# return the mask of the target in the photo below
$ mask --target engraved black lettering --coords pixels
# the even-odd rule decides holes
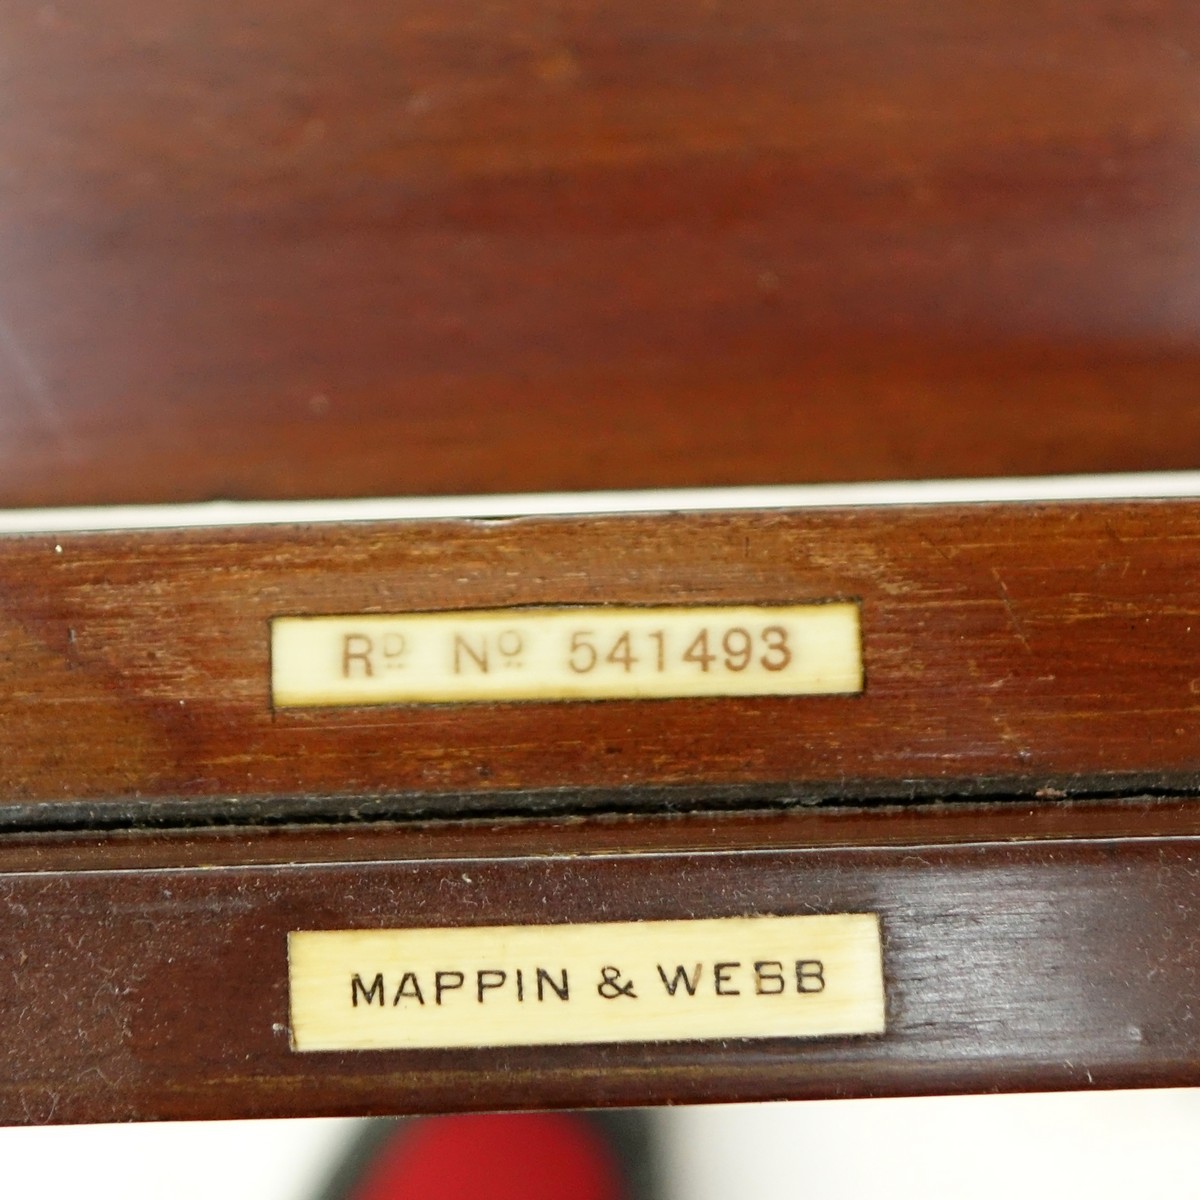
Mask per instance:
[[[598,664],[598,653],[594,644],[586,640],[594,635],[589,631],[575,631],[572,635],[570,645],[570,657],[568,661],[568,666],[573,672],[581,674],[588,673]]]
[[[819,993],[825,991],[825,981],[823,963],[819,960],[798,960],[795,965],[797,992],[802,993]]]
[[[436,1005],[442,1005],[444,993],[462,988],[466,978],[461,971],[436,971],[435,976],[435,987]]]
[[[422,1007],[425,1003],[418,979],[414,972],[408,971],[403,974],[393,1001],[393,1006],[399,1005],[402,999],[415,999]]]
[[[345,634],[343,640],[342,669],[343,678],[354,678],[353,664],[357,663],[361,665],[360,677],[372,677],[374,673],[371,658],[374,647],[373,640],[367,635],[359,633]]]
[[[477,1002],[483,1004],[486,990],[492,990],[502,987],[507,978],[506,972],[502,970],[482,969],[477,972]]]
[[[524,648],[524,638],[520,631],[515,629],[501,631],[497,638],[497,648],[500,654],[507,660],[503,665],[511,667],[519,667],[523,664],[519,661]]]
[[[725,665],[728,670],[735,672],[741,672],[749,665],[752,654],[752,639],[749,631],[741,627],[735,627],[726,631],[722,640],[722,647],[725,653]]]
[[[544,997],[543,989],[544,985],[554,992],[561,1001],[569,1000],[569,985],[568,974],[565,968],[561,971],[562,980],[560,988],[548,971],[539,967],[536,972],[537,996],[540,1003]]]
[[[383,636],[382,643],[382,654],[384,667],[390,670],[402,669],[404,665],[403,660],[407,653],[407,640],[403,634],[397,631],[390,631]]]
[[[696,963],[692,975],[688,976],[683,965],[677,965],[673,977],[669,979],[661,964],[657,966],[657,971],[668,994],[674,997],[681,983],[689,996],[694,996],[698,985],[702,968],[702,963]]]
[[[610,652],[606,657],[606,661],[623,667],[625,672],[629,673],[640,660],[632,654],[631,632],[625,630],[617,638]]]
[[[381,1007],[384,1003],[384,981],[382,973],[377,973],[369,990],[364,984],[361,975],[356,973],[351,978],[352,1006],[358,1007],[360,993],[364,1003],[369,1006],[376,998]]]
[[[755,993],[761,995],[775,995],[783,993],[785,989],[785,983],[782,971],[782,961],[765,960],[754,962],[755,982]]]
[[[709,651],[709,638],[707,629],[701,629],[682,656],[683,660],[697,663],[703,672],[708,672],[711,663],[715,661],[717,656]]]
[[[764,669],[775,672],[784,670],[792,662],[792,653],[788,644],[788,633],[785,627],[773,624],[762,631],[762,637],[768,652],[761,657],[760,662]]]
[[[665,668],[665,632],[661,630],[649,632],[649,637],[655,640],[657,648],[656,653],[656,668],[661,673]]]
[[[714,964],[714,989],[717,995],[726,996],[732,996],[741,995],[740,990],[726,987],[730,980],[730,972],[741,966],[740,962],[719,962]]]
[[[603,998],[611,1000],[623,997],[636,999],[637,995],[634,989],[633,981],[622,981],[620,968],[613,966],[602,966],[601,971],[601,981],[597,986],[598,994]]]
[[[480,642],[478,650],[471,647],[462,635],[455,634],[453,645],[453,669],[456,674],[462,673],[464,658],[474,663],[476,668],[483,673],[488,673],[488,654],[486,637]]]

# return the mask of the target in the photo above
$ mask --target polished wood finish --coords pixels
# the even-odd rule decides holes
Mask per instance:
[[[1200,818],[1193,803],[1140,801],[1078,810],[1081,826],[1106,835],[1075,837],[1032,829],[1021,805],[930,809],[921,814],[842,812],[840,838],[805,813],[528,823],[520,821],[286,831],[26,835],[22,862],[11,838],[0,875],[8,985],[0,992],[1,1120],[11,1123],[358,1113],[1176,1084],[1200,1081],[1200,1039],[1190,1015],[1200,968],[1193,950],[1200,905],[1193,882],[1200,862]],[[296,1054],[288,1046],[285,934],[294,929],[529,923],[871,910],[882,914],[889,1025],[883,1037],[460,1050]]]
[[[1200,504],[1148,502],[45,535],[0,539],[0,953],[9,983],[0,992],[0,1121],[29,1122],[336,1113],[1200,1082],[1196,958],[1200,677],[1195,661]],[[1182,0],[940,4],[512,0],[269,6],[258,0],[116,0],[100,9],[18,0],[0,6],[0,505],[503,491],[1181,468],[1200,462],[1200,335],[1194,295],[1200,260],[1200,9]],[[288,1049],[284,946],[292,928],[659,918],[851,909],[883,914],[890,1025],[883,1039],[299,1056]],[[272,615],[533,604],[780,602],[840,598],[862,602],[868,687],[863,696],[271,711],[265,624]]]
[[[11,826],[399,814],[683,807],[941,796],[1126,794],[1148,787],[1191,789],[1200,774],[1196,582],[1200,574],[1200,503],[1144,502],[430,522],[10,537],[0,541],[0,576],[6,601],[0,627],[0,820]],[[544,703],[538,702],[272,710],[269,689],[268,620],[279,614],[393,612],[517,605],[796,603],[836,598],[861,600],[866,678],[863,695]]]
[[[1200,9],[1188,0],[1075,0],[1071,3],[747,0],[735,4],[631,0],[281,4],[249,0],[119,0],[97,7],[15,0],[0,7],[0,505],[248,497],[495,491],[1194,467],[1200,459],[1198,278],[1200,205]]]
[[[1200,568],[1200,502],[1142,501],[376,523],[10,536],[0,540],[0,796],[0,955],[11,981],[0,993],[0,1121],[8,1123],[371,1113],[1200,1083],[1200,1040],[1187,1014],[1200,979],[1194,947],[1200,843],[1196,698],[1194,581]],[[302,1054],[289,1046],[285,936],[292,930],[717,917],[768,913],[878,912],[883,923],[888,1022],[882,1037]],[[839,598],[861,602],[867,685],[862,695],[271,710],[267,626],[272,615],[542,604],[791,602]]]

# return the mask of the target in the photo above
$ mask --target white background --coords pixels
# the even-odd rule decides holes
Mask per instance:
[[[747,1196],[811,1200],[815,1197],[969,1197],[985,1200],[1086,1197],[1090,1200],[1191,1196],[1200,1192],[1200,1090],[823,1102],[661,1110],[655,1114],[670,1170],[666,1200],[740,1200]],[[319,1187],[358,1124],[352,1121],[298,1120],[0,1129],[5,1194],[117,1200],[305,1200]]]

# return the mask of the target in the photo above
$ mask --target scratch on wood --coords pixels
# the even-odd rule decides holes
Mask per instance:
[[[1027,653],[1033,653],[1025,632],[1012,604],[1007,587],[1002,578],[997,568],[992,568],[991,572],[996,582],[1000,599],[1003,605],[1009,621],[1015,635]]]
[[[0,312],[0,357],[8,359],[21,386],[43,424],[53,432],[60,433],[64,427],[57,404],[45,377],[26,351],[16,332],[6,318]]]

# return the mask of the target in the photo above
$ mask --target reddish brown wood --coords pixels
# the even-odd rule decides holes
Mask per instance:
[[[315,815],[679,806],[947,795],[1126,792],[1148,786],[1193,788],[1200,777],[1200,669],[1197,665],[1200,505],[1192,501],[550,519],[12,537],[0,542],[0,798],[9,823],[193,819],[214,815]],[[269,692],[267,622],[276,614],[396,611],[540,604],[797,602],[861,598],[867,683],[862,696],[397,706],[272,711]]]
[[[1191,800],[1067,806],[1066,794],[1200,787],[1196,602],[1200,505],[1153,503],[32,537],[0,541],[0,956],[9,984],[0,991],[0,1121],[293,1114],[1200,1082],[1194,1030],[1197,816]],[[1084,0],[1058,5],[746,1],[734,7],[626,0],[294,4],[121,0],[97,10],[19,0],[0,6],[0,504],[519,490],[1196,467],[1200,446],[1198,337],[1200,9],[1182,0]],[[689,916],[850,908],[883,913],[891,1022],[883,1040],[297,1057],[287,1049],[282,940],[292,927]],[[272,714],[267,697],[266,622],[272,614],[543,603],[801,600],[862,599],[869,687],[861,698],[368,709]],[[393,813],[717,807],[875,798],[881,809],[383,826],[359,819]],[[20,827],[174,824],[217,817],[338,819],[338,826],[21,834]],[[934,794],[960,798],[942,809],[898,805]],[[1009,797],[996,809],[962,802],[963,795]]]
[[[1200,806],[1186,799],[1134,796],[1117,801],[1089,802],[1006,799],[1002,802],[825,807],[802,810],[770,808],[680,814],[591,814],[585,817],[513,817],[294,824],[39,831],[6,831],[0,842],[0,872],[47,871],[156,870],[200,864],[225,867],[430,860],[697,853],[716,848],[729,853],[848,847],[949,846],[988,842],[1132,841],[1139,839],[1200,837]]]
[[[1076,0],[1072,3],[748,0],[733,4],[630,0],[280,4],[249,0],[118,0],[96,7],[13,0],[0,7],[0,504],[43,504],[245,496],[356,495],[1195,467],[1200,449],[1195,281],[1199,273],[1200,10],[1189,0]]]
[[[1200,553],[1200,503],[1148,502],[581,518],[11,537],[0,542],[0,758],[8,833],[0,841],[0,1018],[0,1121],[15,1123],[386,1112],[1200,1083],[1200,1048],[1188,1008],[1200,979],[1194,948],[1200,809],[1191,798],[1071,805],[1059,793],[1195,783],[1194,586]],[[303,1055],[288,1048],[285,946],[290,929],[718,916],[768,912],[877,911],[884,921],[889,1024],[884,1038]],[[862,600],[868,684],[862,697],[373,708],[272,713],[267,688],[267,621],[273,614],[500,604],[817,600],[835,595]],[[379,823],[381,812],[636,808],[639,815]],[[672,816],[647,811],[822,799],[838,805]],[[207,820],[224,813],[237,827],[153,832],[143,826]],[[341,823],[267,828],[251,822],[266,813]],[[78,832],[19,832],[18,826],[83,825]],[[960,798],[939,806],[912,802],[940,791]],[[1003,804],[967,803],[962,794],[1008,796]],[[873,797],[891,800],[868,810],[844,806]]]
[[[1194,952],[1200,846],[1195,805],[1142,803],[1081,814],[1096,837],[1029,836],[1028,817],[1011,806],[925,813],[898,838],[894,815],[844,813],[846,845],[810,839],[811,815],[674,818],[649,825],[646,841],[614,839],[611,820],[530,827],[513,822],[491,824],[485,838],[464,827],[327,829],[232,838],[226,832],[25,838],[23,860],[10,840],[0,875],[0,957],[8,983],[0,992],[0,1120],[11,1123],[356,1113],[1198,1083],[1200,1042],[1190,1013],[1200,980]],[[288,1049],[285,938],[294,929],[578,921],[863,910],[882,914],[889,1025],[883,1038],[715,1042],[447,1051],[298,1054]],[[1132,810],[1143,828],[1127,832]]]

